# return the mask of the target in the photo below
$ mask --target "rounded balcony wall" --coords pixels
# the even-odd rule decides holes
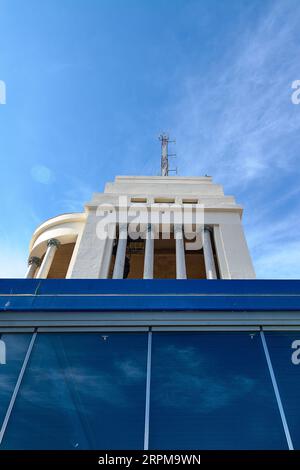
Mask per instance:
[[[47,249],[47,242],[51,239],[57,239],[62,245],[66,244],[75,243],[78,236],[82,234],[86,219],[86,213],[73,213],[71,214],[64,214],[50,219],[41,224],[35,231],[31,240],[29,249],[31,257],[35,256],[41,258],[45,253]]]

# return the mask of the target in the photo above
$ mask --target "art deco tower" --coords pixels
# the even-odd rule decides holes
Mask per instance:
[[[149,279],[153,278],[186,279],[253,279],[255,275],[244,234],[242,223],[242,207],[236,203],[234,197],[224,195],[223,188],[213,182],[211,177],[187,177],[169,176],[167,152],[167,141],[162,138],[162,176],[145,177],[117,176],[113,183],[107,183],[103,193],[95,193],[90,201],[85,206],[85,211],[81,213],[65,214],[52,218],[39,226],[33,235],[30,245],[29,267],[26,277],[49,278],[114,278]]]

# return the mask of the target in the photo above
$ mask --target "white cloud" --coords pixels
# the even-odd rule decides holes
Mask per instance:
[[[145,371],[144,371],[142,366],[136,361],[130,360],[131,359],[128,360],[120,361],[115,364],[115,366],[119,368],[122,372],[124,375],[125,379],[129,379],[130,381],[135,380],[140,380],[144,378],[145,376]]]
[[[233,193],[239,202],[244,203],[249,229],[249,241],[258,277],[295,277],[300,276],[300,264],[295,262],[290,250],[295,249],[300,237],[295,228],[299,226],[298,215],[300,207],[297,197],[300,168],[299,161],[300,108],[291,103],[292,82],[300,77],[299,61],[300,49],[300,6],[298,1],[273,2],[269,10],[259,16],[253,28],[249,29],[248,11],[241,12],[241,24],[236,24],[232,44],[224,44],[223,57],[204,73],[199,71],[182,79],[183,86],[177,103],[171,111],[173,117],[173,133],[176,137],[180,173],[211,174],[215,181],[224,185],[226,194]],[[279,212],[274,211],[285,202],[289,210]],[[272,262],[282,264],[280,269],[276,265],[272,268]],[[293,226],[294,238],[289,235]],[[294,206],[289,205],[292,199]]]
[[[183,348],[178,348],[172,344],[168,346],[161,347],[158,352],[157,364],[164,365],[161,367],[157,365],[154,398],[161,406],[184,409],[185,408],[190,409],[192,403],[194,408],[194,412],[209,413],[227,407],[233,401],[246,396],[254,390],[257,381],[252,377],[245,375],[237,375],[229,372],[226,377],[222,377],[214,370],[215,362],[215,358],[200,351],[193,347]],[[261,393],[258,389],[255,393]]]
[[[80,212],[84,211],[84,204],[90,201],[95,188],[93,188],[87,184],[84,183],[81,179],[72,177],[68,181],[68,189],[65,190],[63,194],[61,203],[63,210],[70,212]]]
[[[290,101],[292,79],[298,74],[298,55],[300,47],[296,45],[292,55],[289,51],[297,32],[300,19],[300,11],[276,6],[260,23],[256,31],[247,31],[242,35],[236,34],[237,42],[229,53],[225,53],[223,62],[217,64],[214,70],[215,76],[208,75],[205,81],[197,76],[187,78],[184,83],[185,88],[176,113],[178,120],[175,133],[182,148],[180,150],[181,158],[196,161],[196,172],[210,168],[216,179],[226,180],[229,187],[235,187],[261,177],[266,169],[274,167],[286,168],[294,159],[294,155],[279,151],[278,140],[288,138],[290,133],[300,129],[300,120],[293,119],[294,108]],[[282,147],[286,150],[285,141]]]
[[[284,243],[284,239],[280,244],[271,243],[269,247],[261,252],[256,261],[256,266],[257,276],[261,278],[272,279],[299,279],[300,253],[300,241]]]

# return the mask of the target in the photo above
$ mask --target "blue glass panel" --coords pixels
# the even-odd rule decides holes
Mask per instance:
[[[292,332],[265,332],[266,339],[275,375],[285,413],[293,444],[295,449],[300,449],[300,360],[300,331]]]
[[[30,342],[32,335],[24,333],[26,334],[0,334],[0,429],[4,418],[16,383]]]
[[[287,445],[260,338],[259,333],[239,332],[198,332],[158,333],[153,334],[150,422],[150,448],[155,449],[286,449]]]
[[[38,335],[32,354],[3,442],[3,448],[10,449],[139,449],[143,448],[147,349],[147,334],[121,333],[110,334],[94,333],[66,334],[42,334]]]

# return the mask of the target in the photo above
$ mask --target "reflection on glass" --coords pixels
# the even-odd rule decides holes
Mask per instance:
[[[300,410],[299,406],[300,388],[300,331],[288,332],[277,332],[265,332],[265,336],[279,390],[287,421],[293,444],[295,449],[300,449]]]
[[[214,333],[210,332],[180,333],[153,333],[151,393],[150,420],[150,448],[155,449],[286,449],[287,445],[260,338],[259,333],[239,332]]]
[[[2,424],[15,386],[32,336],[31,334],[0,334],[0,429]]]
[[[3,442],[3,448],[10,449],[139,449],[143,448],[147,341],[147,334],[121,333],[110,334],[92,333],[66,334],[42,334],[38,335]]]

